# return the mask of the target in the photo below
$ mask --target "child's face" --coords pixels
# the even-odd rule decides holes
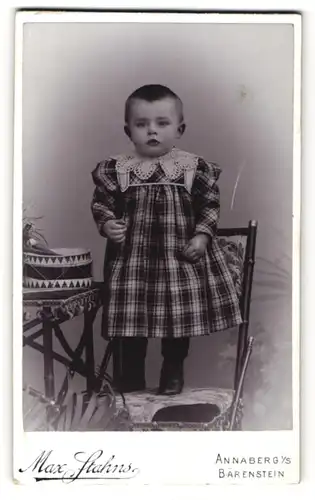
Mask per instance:
[[[148,102],[143,100],[137,99],[131,104],[129,118],[128,126],[131,140],[134,144],[137,152],[143,156],[155,157],[160,156],[170,151],[174,145],[174,142],[181,136],[182,132],[180,125],[178,111],[175,100],[168,98],[152,102]]]

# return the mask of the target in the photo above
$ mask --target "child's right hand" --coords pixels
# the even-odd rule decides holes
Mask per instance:
[[[116,243],[123,243],[125,239],[125,235],[126,229],[127,229],[126,224],[123,220],[119,219],[120,220],[115,220],[111,219],[106,222],[103,227],[105,233],[108,237],[110,239]]]

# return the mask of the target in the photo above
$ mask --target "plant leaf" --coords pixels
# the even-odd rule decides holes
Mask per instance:
[[[60,416],[57,422],[57,430],[60,431],[68,430],[65,425],[66,414],[65,410]]]
[[[71,430],[72,425],[72,421],[74,409],[74,397],[72,393],[70,398],[68,398],[66,407],[65,416],[65,430]]]
[[[84,397],[82,393],[77,394],[77,393],[74,394],[75,398],[75,403],[74,414],[72,423],[71,428],[71,430],[76,430],[79,426],[80,420],[81,420],[83,405],[83,397]]]
[[[102,429],[105,430],[111,418],[110,412],[108,407],[104,404],[101,404],[97,409],[90,421],[90,425],[94,426],[102,422]]]
[[[272,261],[263,257],[256,257],[256,263],[259,262],[259,261],[267,264],[273,268],[277,269],[279,271],[286,276],[290,276],[287,270],[278,265],[275,261]]]
[[[274,289],[286,290],[290,288],[289,283],[284,282],[280,281],[271,280],[269,281],[263,281],[255,280],[255,285],[258,286],[266,287],[270,287]]]
[[[283,292],[284,293],[278,293],[274,294],[268,293],[270,294],[265,294],[261,295],[253,296],[252,300],[260,300],[265,301],[278,299],[285,298],[289,296],[288,294]]]
[[[268,271],[256,268],[255,271],[255,275],[259,274],[262,275],[268,276],[277,277],[284,280],[289,280],[290,282],[291,276],[291,275],[283,273],[283,272],[272,271]]]
[[[86,409],[82,417],[80,422],[79,427],[84,429],[88,427],[88,424],[96,408],[97,402],[96,396],[95,393],[92,393],[90,398]]]
[[[39,401],[34,405],[33,409],[26,420],[24,424],[26,430],[30,432],[35,431],[37,431],[45,429],[47,424],[46,405]]]

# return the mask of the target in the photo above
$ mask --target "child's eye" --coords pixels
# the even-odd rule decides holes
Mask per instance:
[[[170,124],[169,123],[168,121],[161,121],[157,123],[159,124],[158,125],[162,127],[164,127]]]
[[[136,122],[136,127],[141,128],[145,126],[145,123],[143,122],[138,122],[137,124]]]

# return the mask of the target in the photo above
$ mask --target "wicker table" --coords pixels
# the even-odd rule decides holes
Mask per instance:
[[[71,371],[78,373],[86,378],[87,391],[93,391],[95,376],[93,337],[93,325],[96,314],[101,304],[101,285],[96,283],[90,289],[80,290],[76,289],[54,290],[45,291],[24,289],[23,294],[23,302],[24,308],[36,308],[36,319],[27,319],[27,312],[24,313],[23,330],[23,346],[29,346],[43,354],[44,362],[44,373],[45,397],[52,400],[56,400],[55,387],[54,360],[66,365]],[[60,325],[79,315],[84,315],[84,327],[77,346],[74,350],[70,347],[61,329]],[[55,335],[68,358],[54,351],[53,346],[53,339]],[[42,345],[35,340],[42,337]],[[31,331],[40,325],[40,330]],[[85,361],[81,358],[85,352]],[[63,386],[59,393],[63,391]]]

